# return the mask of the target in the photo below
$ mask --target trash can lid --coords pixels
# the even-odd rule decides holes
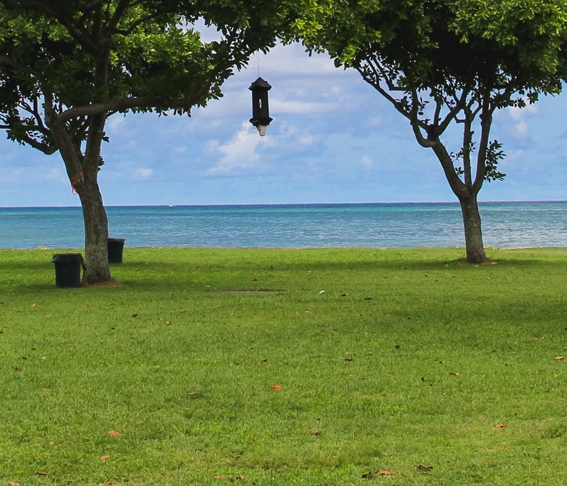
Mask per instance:
[[[83,258],[81,253],[70,253],[68,254],[54,254],[51,261],[54,263],[64,263],[77,262],[81,262]]]

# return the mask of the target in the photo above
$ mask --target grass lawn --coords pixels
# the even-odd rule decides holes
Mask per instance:
[[[297,250],[125,249],[124,264],[111,267],[122,287],[56,289],[50,251],[0,250],[0,484],[39,485],[359,485],[566,485],[567,479],[567,355],[567,249],[487,250],[493,264],[465,265],[463,249],[378,250],[354,249]]]

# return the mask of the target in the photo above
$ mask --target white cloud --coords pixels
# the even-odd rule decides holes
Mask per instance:
[[[279,44],[275,47],[267,54],[260,54],[251,58],[247,69],[256,71],[260,70],[260,76],[266,79],[266,76],[276,75],[296,79],[302,76],[313,76],[326,78],[330,75],[342,75],[341,70],[336,68],[333,62],[327,54],[314,54],[310,56],[305,52],[305,48],[297,43],[289,45],[283,45]]]
[[[206,130],[210,133],[220,129],[231,118],[235,119],[240,117],[247,120],[251,115],[251,93],[248,88],[258,75],[268,81],[274,88],[270,91],[270,110],[274,118],[281,114],[314,115],[336,111],[352,106],[352,102],[341,101],[346,95],[351,96],[350,87],[353,77],[360,86],[364,84],[359,74],[353,71],[345,72],[341,69],[337,69],[328,55],[320,54],[308,55],[299,43],[287,45],[277,45],[266,54],[260,53],[251,57],[249,62],[241,71],[236,71],[222,86],[223,97],[218,100],[210,100],[205,108],[195,107],[192,111],[195,118],[207,118]],[[214,27],[207,28],[201,20],[195,26],[203,33],[206,40],[218,39],[218,34]],[[119,130],[124,118],[116,116],[108,121],[109,130]]]
[[[260,162],[260,158],[256,151],[256,147],[261,143],[270,143],[258,135],[257,131],[247,122],[243,122],[240,129],[227,143],[223,144],[213,143],[209,144],[210,149],[215,149],[223,155],[215,166],[206,171],[206,175],[227,175],[237,170],[247,170],[257,168]]]
[[[134,170],[132,174],[132,179],[135,180],[141,181],[142,180],[149,180],[154,175],[154,171],[153,169],[145,168],[141,168]]]
[[[525,158],[525,151],[521,149],[517,149],[515,150],[511,150],[508,152],[506,152],[506,157],[501,161],[500,166],[502,168],[510,168],[520,166],[523,161],[524,156]]]
[[[114,115],[107,121],[106,125],[107,129],[117,132],[123,127],[126,120],[126,117],[122,115]]]
[[[383,121],[382,117],[378,116],[376,116],[369,119],[368,124],[369,127],[374,128],[382,126],[383,122]]]
[[[525,108],[513,107],[508,108],[508,112],[513,119],[517,121],[523,120],[526,115],[533,115],[538,113],[539,109],[537,105],[533,104],[528,104]]]
[[[24,184],[28,181],[39,182],[46,182],[58,184],[68,184],[69,182],[68,178],[62,167],[55,167],[43,166],[43,167],[32,169],[33,168],[21,167],[7,170],[3,172],[3,181],[12,184]]]
[[[291,101],[286,101],[274,100],[271,104],[271,112],[282,114],[315,114],[335,111],[341,108],[338,103],[326,102],[313,102]]]
[[[497,113],[497,117],[511,135],[518,140],[525,141],[530,137],[530,127],[528,123],[528,117],[535,115],[539,112],[538,106],[531,104],[527,104],[527,106],[523,108],[515,107],[510,107]]]
[[[304,151],[319,141],[320,141],[320,137],[313,135],[308,127],[298,127],[287,122],[283,122],[276,135],[271,136],[268,141],[270,146],[277,147],[277,151],[280,155],[283,154],[299,153]]]
[[[190,24],[185,27],[191,28],[200,33],[201,39],[203,42],[207,42],[218,41],[222,39],[222,35],[215,26],[207,26],[203,19],[198,19],[194,24]]]
[[[513,133],[516,138],[523,139],[527,138],[529,134],[529,130],[528,123],[524,120],[519,120],[513,127]]]
[[[304,149],[312,145],[316,142],[317,138],[315,136],[307,134],[304,134],[299,137],[296,141],[298,147]]]
[[[63,181],[67,181],[67,175],[63,173],[63,170],[58,167],[57,168],[53,168],[45,172],[43,177],[47,180],[60,181],[65,180]]]
[[[107,129],[112,143],[102,145],[106,164],[100,174],[102,192],[108,204],[271,202],[323,201],[453,200],[434,155],[417,144],[406,120],[353,70],[336,69],[326,55],[308,57],[300,45],[278,46],[266,55],[253,56],[248,67],[229,78],[223,86],[224,98],[210,101],[206,108],[193,110],[193,118],[172,116],[159,118],[156,114],[116,115],[109,119]],[[535,106],[497,110],[492,137],[501,141],[508,156],[500,164],[510,180],[504,184],[489,185],[491,199],[529,199],[545,197],[565,198],[565,191],[549,192],[548,174],[565,187],[567,179],[563,154],[567,153],[567,137],[564,133],[564,114],[567,110],[567,94],[553,98],[545,97]],[[0,200],[3,205],[77,205],[59,155],[48,157],[29,147],[22,147],[0,137],[2,179],[0,183]],[[248,121],[251,115],[251,92],[247,89],[259,74],[271,83],[270,108],[274,119],[265,138],[260,138]],[[452,150],[458,150],[463,136],[458,127],[447,132],[446,140]],[[248,179],[236,182],[228,176],[254,175],[255,186],[247,187]],[[521,190],[507,190],[515,182]],[[213,38],[217,32],[207,31],[207,38]]]

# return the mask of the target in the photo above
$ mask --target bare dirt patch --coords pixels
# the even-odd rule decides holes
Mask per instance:
[[[120,282],[114,279],[110,279],[109,281],[96,283],[97,284],[89,284],[85,282],[82,282],[81,286],[84,287],[121,287],[122,285]]]

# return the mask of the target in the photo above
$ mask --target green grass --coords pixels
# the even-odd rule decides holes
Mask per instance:
[[[478,485],[567,485],[567,360],[554,359],[567,354],[567,249],[488,250],[494,264],[474,266],[463,263],[463,249],[375,250],[348,249],[304,250],[125,249],[124,264],[111,267],[122,287],[56,289],[50,251],[0,251],[0,484],[41,485],[217,485],[237,483],[263,485]]]

